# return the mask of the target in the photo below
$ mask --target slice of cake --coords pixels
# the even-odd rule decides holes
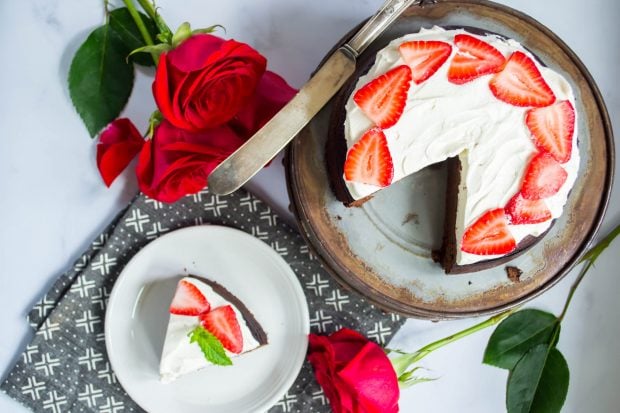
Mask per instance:
[[[570,85],[562,75],[542,65],[534,55],[514,40],[482,32],[475,33],[462,29],[451,30],[436,27],[396,39],[377,53],[367,72],[344,88],[335,107],[326,154],[331,183],[337,197],[348,206],[359,206],[371,198],[374,193],[430,165],[447,161],[449,171],[443,246],[436,256],[446,272],[471,272],[503,263],[529,247],[544,234],[561,214],[579,169],[579,154],[577,144],[575,98]]]
[[[178,282],[176,291],[169,310],[170,315],[160,363],[160,373],[161,381],[166,383],[174,380],[183,375],[197,371],[211,365],[232,365],[231,359],[267,344],[267,335],[255,317],[240,300],[220,284],[211,280],[189,275]]]

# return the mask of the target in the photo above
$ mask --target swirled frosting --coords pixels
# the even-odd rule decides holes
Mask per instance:
[[[411,83],[404,111],[396,125],[384,130],[394,165],[393,183],[429,165],[444,161],[450,157],[459,156],[462,169],[459,189],[456,226],[457,252],[456,264],[463,265],[499,257],[498,255],[476,255],[461,251],[460,241],[465,230],[488,210],[503,207],[519,191],[527,164],[537,151],[525,122],[525,113],[529,108],[517,107],[501,101],[494,96],[488,86],[491,75],[486,75],[461,85],[450,83],[446,74],[457,49],[453,40],[456,34],[467,33],[490,44],[507,57],[515,51],[521,51],[533,59],[545,80],[558,100],[569,100],[575,107],[575,99],[569,83],[557,72],[538,63],[536,58],[518,42],[493,35],[480,36],[461,30],[445,30],[438,26],[394,40],[377,54],[375,62],[366,75],[360,77],[346,104],[345,136],[349,149],[373,124],[353,101],[355,92],[370,81],[397,66],[404,64],[398,49],[403,42],[415,40],[438,40],[452,44],[452,54],[443,66],[427,80],[418,85]],[[577,128],[574,129],[572,158],[562,166],[569,173],[565,183],[556,194],[545,200],[553,218],[561,216],[569,192],[575,181],[579,165],[579,154],[577,148]],[[550,227],[552,220],[536,224],[508,225],[517,243],[529,235],[539,236]],[[345,180],[350,195],[355,199],[361,199],[377,191],[379,187]]]

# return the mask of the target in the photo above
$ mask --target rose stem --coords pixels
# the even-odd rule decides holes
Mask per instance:
[[[127,8],[134,21],[140,32],[146,44],[150,46],[154,46],[153,40],[137,10],[132,0],[123,0],[123,1]],[[155,52],[151,52],[151,55],[155,64],[158,65],[158,56]]]
[[[601,241],[589,250],[586,253],[580,261],[581,262],[587,262],[582,268],[577,278],[571,286],[566,302],[560,315],[557,319],[555,328],[554,329],[552,339],[549,343],[554,343],[558,335],[559,335],[560,325],[567,312],[568,308],[577,289],[583,279],[598,257],[611,243],[620,233],[620,225],[618,225]]]
[[[406,365],[410,365],[420,360],[435,350],[469,335],[496,324],[500,322],[518,309],[519,308],[513,308],[515,309],[508,310],[494,316],[480,323],[452,335],[443,338],[427,345],[412,353],[404,353],[399,351],[395,351],[403,355],[400,356],[393,359],[406,360]]]
[[[155,7],[153,5],[149,0],[137,0],[140,5],[150,18],[151,17],[156,24],[160,32],[164,34],[168,34],[173,35],[170,29],[165,22],[157,12]]]

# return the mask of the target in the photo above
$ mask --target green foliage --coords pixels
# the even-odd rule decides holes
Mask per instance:
[[[107,24],[94,30],[76,52],[70,67],[68,80],[70,96],[75,107],[92,137],[96,135],[99,131],[118,116],[126,104],[132,91],[134,79],[134,69],[132,64],[125,61],[129,51],[120,35]]]
[[[111,28],[120,36],[128,51],[131,51],[146,46],[144,39],[128,9],[125,7],[113,10],[109,15],[109,23]],[[158,32],[155,23],[147,16],[138,12],[147,30],[151,35],[152,38],[156,38]],[[131,61],[143,66],[153,66],[154,64],[152,57],[144,54],[131,56]]]
[[[226,354],[222,343],[212,334],[203,327],[199,325],[193,331],[189,333],[190,343],[197,343],[208,361],[214,364],[223,366],[232,365],[232,362]]]
[[[528,309],[515,312],[500,323],[490,338],[482,362],[510,370],[506,393],[506,405],[508,413],[559,413],[567,396],[569,381],[569,369],[566,361],[561,353],[556,347],[559,339],[561,324],[575,292],[581,281],[600,255],[620,233],[620,224],[601,241],[587,252],[580,262],[586,262],[571,288],[562,312],[559,317],[539,310]]]
[[[545,344],[550,342],[554,328],[559,321],[553,314],[534,309],[526,309],[513,314],[501,322],[490,337],[483,359],[484,363],[506,369],[512,369],[517,363],[530,349],[539,344]]]
[[[506,405],[508,413],[547,413],[560,411],[566,398],[569,384],[569,370],[566,361],[559,350],[546,344],[539,344],[527,352],[512,369],[508,380],[507,389]]]

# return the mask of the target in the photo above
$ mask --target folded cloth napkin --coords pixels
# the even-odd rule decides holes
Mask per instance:
[[[104,318],[107,301],[115,281],[126,263],[147,243],[168,231],[193,225],[216,224],[238,228],[270,244],[289,264],[299,279],[308,300],[311,330],[316,333],[328,333],[344,326],[355,329],[380,343],[386,343],[405,321],[397,315],[384,313],[354,293],[341,289],[312,254],[298,232],[279,219],[266,204],[243,189],[227,196],[212,195],[206,190],[171,205],[163,204],[140,194],[91,245],[69,270],[59,278],[52,288],[34,307],[29,315],[29,321],[37,333],[0,388],[10,396],[36,412],[56,413],[67,412],[90,412],[111,413],[143,411],[126,393],[118,382],[107,358],[104,337]],[[311,366],[306,362],[292,387],[269,412],[326,412],[330,410],[327,401],[313,377]]]

